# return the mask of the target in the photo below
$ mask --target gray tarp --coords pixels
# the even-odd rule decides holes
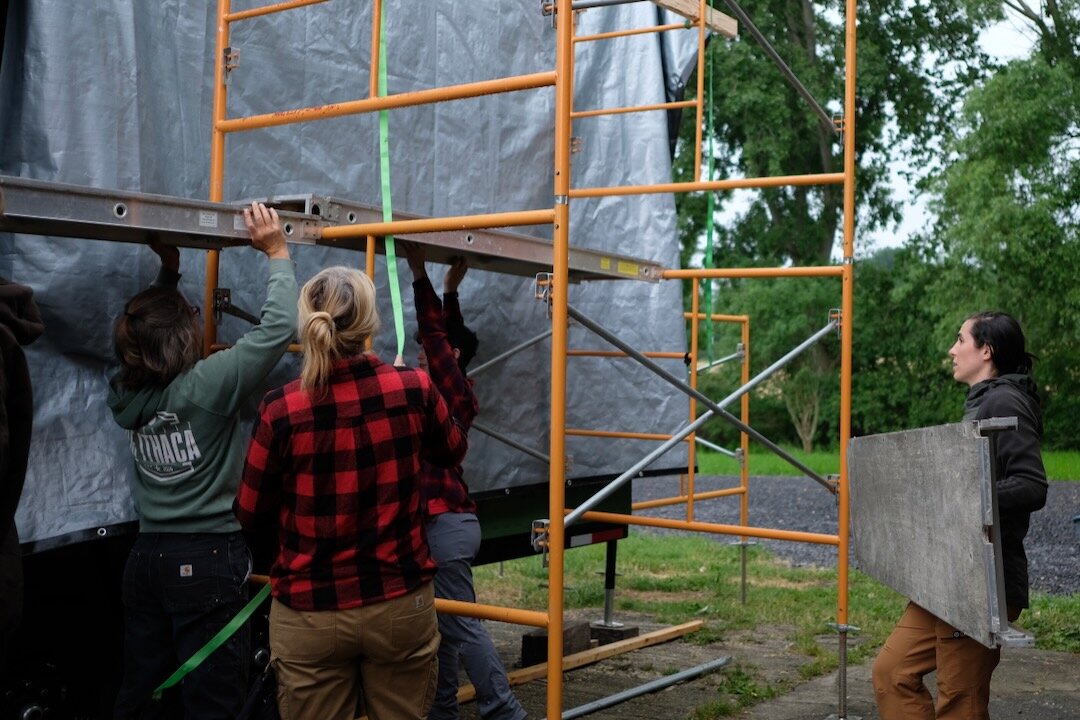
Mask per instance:
[[[209,153],[216,12],[213,3],[41,0],[10,5],[0,84],[0,174],[198,199],[209,195]],[[127,485],[133,470],[125,438],[103,403],[112,371],[111,327],[125,300],[148,284],[156,272],[156,256],[140,245],[0,233],[0,275],[32,286],[48,327],[45,336],[29,350],[36,405],[30,470],[16,522],[24,542],[52,544],[134,518]],[[390,112],[393,208],[423,215],[452,215],[552,207],[554,90],[548,88]],[[228,86],[230,117],[358,99],[368,96],[370,5],[330,2],[234,24],[230,41],[240,60]],[[397,93],[554,69],[555,31],[534,0],[475,3],[441,0],[424,3],[385,2],[389,92]],[[311,193],[379,204],[378,115],[362,115],[230,135],[228,139],[224,200]],[[579,45],[575,78],[576,109],[662,103],[694,60],[694,32],[633,37]],[[568,426],[670,433],[687,420],[687,400],[626,360],[569,359]],[[664,112],[577,119],[573,131],[584,143],[573,159],[574,187],[670,182],[668,126]],[[676,220],[672,195],[572,201],[571,244],[678,266]],[[569,302],[642,350],[684,350],[680,285],[626,282],[592,282],[570,288]],[[550,345],[545,342],[479,377],[480,422],[547,453]],[[481,338],[480,363],[549,328],[544,307],[534,299],[531,280],[472,271],[461,288],[464,313]],[[546,481],[546,465],[474,431],[466,471],[474,491]],[[619,472],[654,446],[653,442],[568,439],[569,477]],[[233,303],[256,314],[264,296],[265,260],[250,248],[224,251],[220,285],[233,289]],[[579,16],[579,35],[673,20],[649,3],[593,9]],[[344,250],[294,247],[300,282],[328,264],[362,264],[362,255]],[[378,257],[378,283],[384,327],[376,348],[385,359],[393,355],[394,331],[384,260]],[[202,304],[204,252],[182,252],[183,291]],[[401,263],[408,337],[414,327],[408,269]],[[571,347],[607,348],[579,328],[571,328]],[[296,374],[296,358],[287,358],[270,381],[279,384]],[[226,319],[219,338],[230,342],[245,329],[240,320]],[[659,461],[665,467],[685,462],[683,450]],[[550,238],[548,227],[523,230]],[[235,1],[234,12],[254,5]],[[438,288],[443,272],[431,272]]]

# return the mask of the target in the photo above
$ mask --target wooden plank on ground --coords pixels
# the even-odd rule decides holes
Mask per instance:
[[[563,671],[581,667],[627,652],[663,643],[696,631],[704,624],[700,619],[679,625],[661,629],[631,638],[600,646],[578,653],[568,655],[563,658]],[[511,686],[546,677],[548,664],[541,663],[516,670],[508,674],[509,682]],[[475,699],[475,689],[471,683],[460,687],[458,694],[459,704]]]
[[[713,30],[729,38],[736,38],[738,29],[738,23],[736,19],[706,5],[706,25]],[[698,23],[700,6],[699,0],[651,0],[657,5],[687,18],[694,23]]]

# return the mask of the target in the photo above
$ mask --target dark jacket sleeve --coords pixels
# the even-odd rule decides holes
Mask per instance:
[[[151,284],[151,287],[162,287],[166,288],[177,289],[181,278],[182,274],[178,272],[162,266],[159,271],[155,279]]]
[[[459,295],[457,292],[444,292],[443,297],[443,318],[448,328],[455,324],[464,325],[464,319],[460,308]]]
[[[428,462],[435,466],[451,468],[461,464],[467,451],[467,434],[458,421],[453,418],[443,397],[431,382],[428,376],[418,373],[422,378],[422,383],[425,399],[425,422],[421,456]]]
[[[994,440],[998,477],[996,486],[999,510],[1003,512],[1035,512],[1045,505],[1048,485],[1041,456],[1039,427],[1040,423],[1035,412],[1018,391],[1003,389],[999,392],[992,392],[979,408],[978,419],[1015,416],[1018,420],[1018,430],[1008,430],[996,433]]]
[[[456,293],[445,295],[446,305],[442,306],[428,278],[424,277],[413,282],[415,305],[421,342],[428,361],[428,372],[447,404],[452,415],[467,431],[478,412],[478,403],[470,380],[466,378],[453,354],[447,332],[447,323],[451,321],[462,322]]]
[[[28,466],[33,416],[33,400],[29,368],[22,346],[32,344],[44,331],[44,325],[31,288],[0,278],[0,541],[11,525],[19,502]]]

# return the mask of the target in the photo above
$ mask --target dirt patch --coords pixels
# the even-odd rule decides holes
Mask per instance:
[[[786,692],[801,682],[800,667],[812,660],[793,649],[787,637],[792,631],[791,627],[777,625],[760,632],[738,631],[727,634],[721,641],[705,643],[696,642],[693,634],[665,643],[633,651],[563,673],[563,709],[576,708],[688,670],[727,658],[725,665],[685,682],[628,700],[590,715],[596,718],[619,718],[627,720],[666,720],[670,718],[717,717],[716,708],[723,706],[730,711],[739,707],[740,697]],[[489,629],[510,672],[520,667],[522,628],[489,622]],[[543,718],[546,713],[547,680],[536,680],[515,687],[515,691],[532,718]],[[665,627],[654,623],[648,617],[621,612],[618,619],[625,625],[637,626],[642,634]],[[567,614],[567,621],[593,621],[599,619],[599,612],[573,612]],[[462,720],[477,720],[479,716],[473,702],[462,706]],[[711,708],[712,714],[693,715]]]
[[[645,591],[622,589],[620,592],[620,598],[626,600],[635,600],[643,602],[652,602],[672,599],[672,593],[665,591]],[[714,592],[698,591],[696,592],[682,592],[678,593],[677,597],[680,602],[686,602],[698,600],[702,606],[708,605],[714,595]]]
[[[563,673],[562,711],[569,711],[723,658],[729,659],[725,665],[692,679],[600,709],[587,716],[599,720],[704,720],[730,716],[746,720],[824,720],[840,711],[841,676],[835,671],[806,681],[801,669],[815,661],[790,644],[791,626],[775,625],[751,631],[733,631],[712,642],[694,642],[694,635],[617,656]],[[1023,649],[1005,649],[993,682],[991,717],[1023,717],[1027,720],[1074,720],[1080,716],[1080,655]],[[847,668],[843,709],[847,720],[879,720],[870,683],[870,661]],[[520,667],[522,628],[500,623],[487,623],[509,671]],[[542,679],[515,686],[515,691],[533,720],[546,716],[547,681]],[[662,628],[645,616],[621,612],[618,620],[645,633]],[[567,620],[598,621],[600,611],[573,612],[567,614]],[[475,703],[463,704],[461,720],[480,720]],[[816,639],[825,649],[836,650],[837,636],[821,635]],[[849,647],[860,640],[851,637]]]
[[[818,588],[831,588],[830,583],[817,580],[813,580],[795,581],[782,578],[764,578],[746,577],[746,583],[748,587],[763,587],[804,590]],[[740,578],[728,578],[729,584],[739,587],[742,582]]]

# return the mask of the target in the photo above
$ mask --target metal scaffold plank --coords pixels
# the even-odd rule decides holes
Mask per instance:
[[[185,247],[214,248],[245,245],[248,240],[240,208],[223,204],[126,191],[101,189],[0,175],[0,231],[137,243],[160,241]]]
[[[0,232],[43,235],[134,243],[162,242],[183,247],[215,249],[245,245],[249,242],[242,215],[244,203],[228,204],[128,191],[109,190],[0,175]],[[446,263],[454,256],[465,256],[476,269],[529,277],[552,270],[552,242],[498,229],[444,229],[403,233],[396,237],[425,244],[431,261]],[[278,209],[290,243],[366,251],[366,236],[323,238],[323,228],[382,224],[382,209],[331,197],[310,194],[258,199]],[[659,282],[665,269],[652,261],[577,248],[569,248],[570,281],[625,278]],[[394,222],[429,219],[406,213],[395,213]],[[381,238],[376,244],[376,252],[384,252]]]

